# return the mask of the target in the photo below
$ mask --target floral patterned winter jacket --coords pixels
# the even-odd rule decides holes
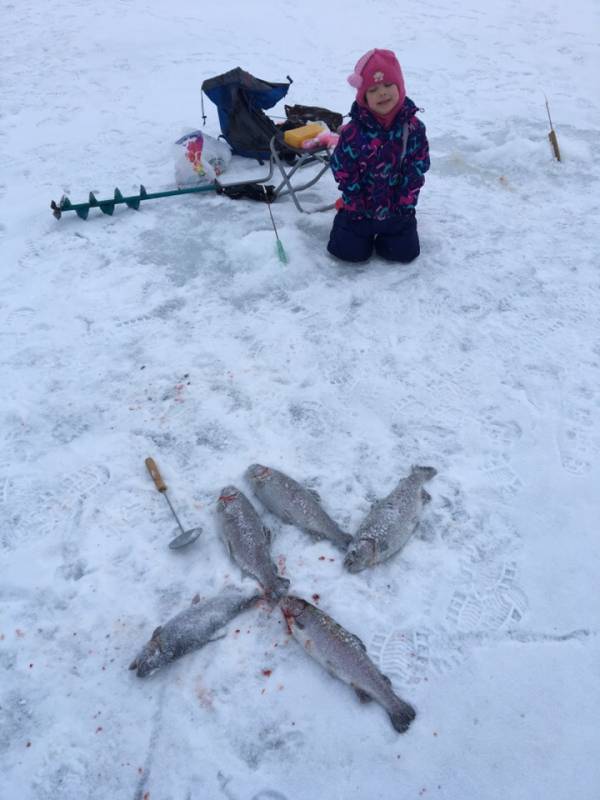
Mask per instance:
[[[351,121],[342,128],[339,141],[331,157],[331,168],[342,194],[343,210],[358,218],[384,220],[397,216],[414,214],[420,189],[424,183],[424,174],[430,166],[428,141],[425,132],[425,126],[415,115],[417,108],[413,101],[407,96],[390,129],[386,130],[366,108],[354,103],[350,111]],[[401,164],[404,128],[405,122],[408,126],[405,155]]]

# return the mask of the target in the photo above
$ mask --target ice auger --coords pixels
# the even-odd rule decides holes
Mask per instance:
[[[87,219],[90,208],[99,208],[102,213],[112,215],[116,205],[125,203],[131,209],[138,210],[142,201],[187,194],[214,191],[219,191],[220,187],[216,184],[209,184],[201,186],[177,189],[160,192],[148,193],[144,186],[140,184],[140,190],[138,195],[125,196],[115,187],[113,199],[99,200],[90,191],[88,203],[72,203],[65,194],[57,204],[54,200],[50,204],[54,217],[58,220],[65,211],[74,211],[82,219]]]

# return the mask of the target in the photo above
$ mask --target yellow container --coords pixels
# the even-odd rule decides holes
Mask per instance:
[[[290,146],[296,148],[301,148],[303,142],[316,136],[324,130],[323,126],[319,123],[310,123],[304,126],[286,131],[284,133],[284,141]]]

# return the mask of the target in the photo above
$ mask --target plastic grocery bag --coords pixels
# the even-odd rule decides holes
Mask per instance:
[[[226,142],[215,139],[197,130],[182,136],[175,144],[175,179],[178,186],[198,185],[212,182],[226,170],[231,158],[231,151]]]

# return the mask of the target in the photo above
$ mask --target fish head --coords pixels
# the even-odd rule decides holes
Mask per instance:
[[[352,544],[347,551],[344,561],[344,565],[349,572],[354,573],[358,572],[374,563],[376,556],[376,549],[375,540],[368,538],[363,538]]]
[[[302,624],[299,622],[299,618],[303,613],[309,604],[300,598],[293,596],[287,595],[280,600],[279,604],[290,633],[292,633],[295,625],[302,628]]]
[[[166,663],[168,659],[162,650],[159,637],[160,629],[159,627],[149,641],[142,649],[129,666],[129,670],[136,670],[137,677],[146,677]]]
[[[253,464],[247,468],[246,475],[249,481],[256,484],[264,483],[272,473],[271,469],[261,464]]]
[[[223,513],[227,513],[228,511],[239,497],[241,492],[235,487],[230,485],[223,488],[220,493],[217,503],[217,511]]]

